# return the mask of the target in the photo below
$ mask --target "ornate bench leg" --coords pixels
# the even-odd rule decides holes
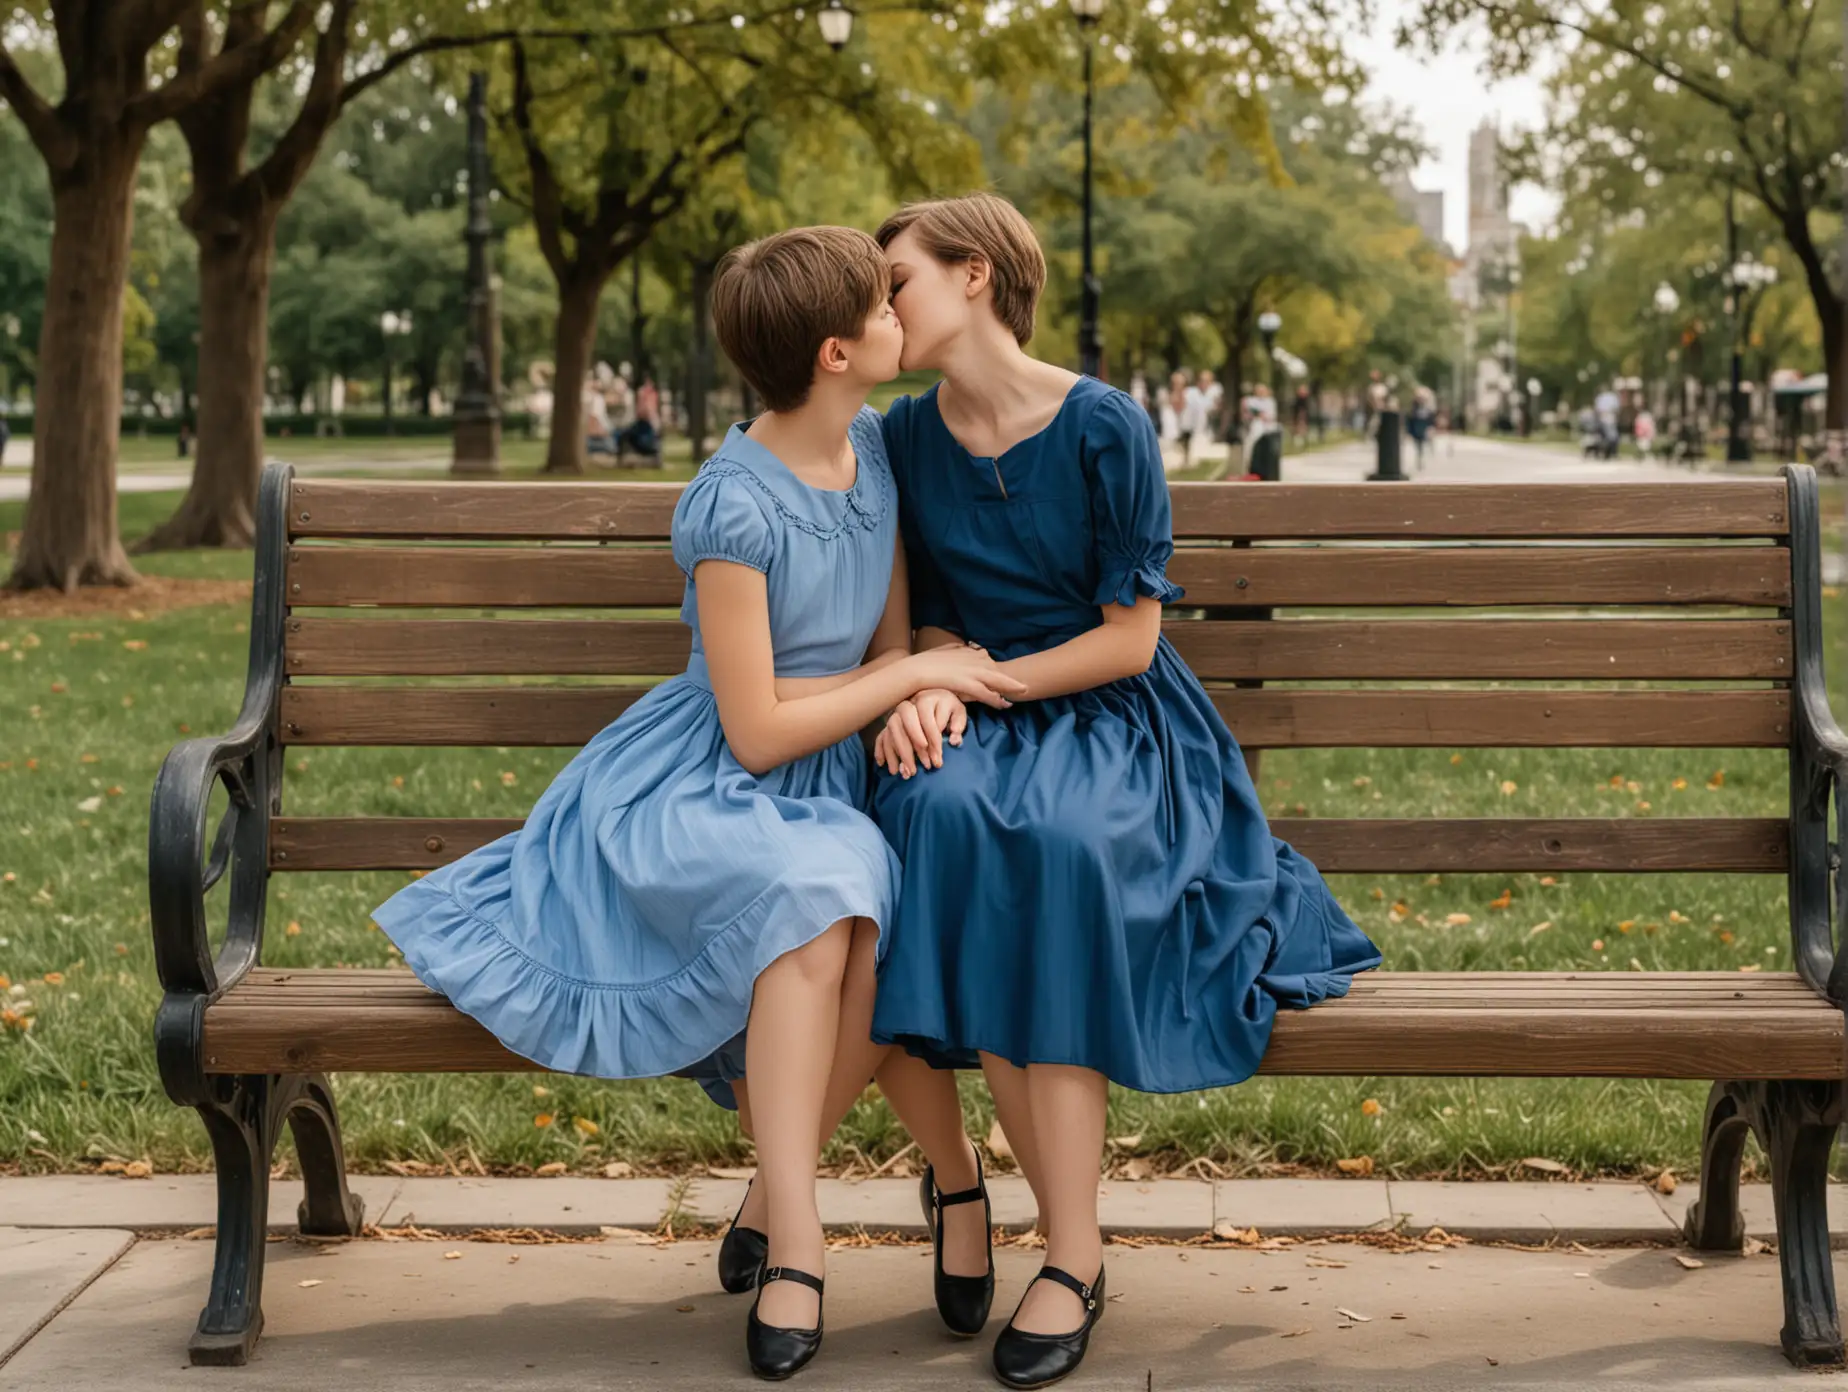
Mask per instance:
[[[189,1347],[194,1365],[244,1365],[263,1327],[261,1300],[268,1222],[270,1160],[285,1118],[292,1124],[302,1161],[306,1195],[300,1211],[303,1231],[316,1235],[357,1234],[363,1214],[362,1202],[347,1191],[333,1099],[325,1079],[317,1075],[243,1075],[214,1079],[214,1100],[198,1106],[213,1144],[218,1186],[217,1241],[210,1294]]]
[[[1737,1248],[1743,1244],[1743,1225],[1739,1210],[1739,1167],[1746,1128],[1756,1132],[1770,1162],[1785,1310],[1781,1341],[1787,1357],[1797,1365],[1840,1364],[1845,1359],[1832,1272],[1827,1204],[1828,1162],[1836,1130],[1843,1118],[1843,1084],[1817,1081],[1752,1081],[1716,1083],[1707,1108],[1700,1198],[1687,1217],[1687,1236],[1693,1245],[1710,1249]]]
[[[1686,1214],[1684,1230],[1687,1241],[1695,1250],[1742,1250],[1744,1238],[1744,1224],[1740,1208],[1739,1182],[1744,1146],[1752,1126],[1754,1105],[1741,1100],[1741,1093],[1758,1085],[1715,1082],[1710,1094],[1704,1118],[1699,1197]]]
[[[360,1235],[364,1219],[364,1201],[349,1190],[339,1124],[330,1085],[322,1074],[300,1077],[297,1094],[287,1113],[304,1179],[304,1198],[298,1209],[299,1230],[304,1236],[349,1237]]]

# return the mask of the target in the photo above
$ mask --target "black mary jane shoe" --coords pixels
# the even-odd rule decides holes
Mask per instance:
[[[767,1259],[768,1237],[756,1229],[739,1226],[738,1219],[742,1213],[743,1203],[720,1244],[717,1260],[720,1284],[726,1293],[737,1294],[749,1291],[756,1285],[759,1273]]]
[[[977,1153],[978,1184],[975,1188],[944,1195],[936,1189],[933,1170],[928,1166],[920,1185],[920,1198],[927,1230],[932,1238],[934,1251],[934,1295],[941,1319],[952,1332],[961,1337],[975,1337],[987,1324],[993,1300],[995,1285],[992,1245],[992,1209]],[[987,1242],[987,1271],[981,1276],[948,1275],[943,1268],[942,1215],[943,1208],[980,1201],[983,1206],[984,1231]]]
[[[1101,1266],[1094,1283],[1089,1286],[1062,1269],[1047,1265],[1042,1268],[1035,1279],[1052,1280],[1076,1293],[1085,1304],[1085,1319],[1078,1329],[1064,1334],[1048,1335],[1017,1330],[1011,1320],[996,1341],[993,1360],[997,1378],[1009,1388],[1030,1389],[1047,1387],[1076,1370],[1084,1359],[1091,1331],[1103,1314],[1105,1303],[1105,1274]]]
[[[820,1296],[823,1292],[823,1279],[790,1267],[764,1267],[757,1276],[758,1294],[753,1303],[747,1323],[747,1353],[752,1369],[760,1378],[773,1381],[787,1380],[810,1362],[821,1347],[823,1330],[819,1306],[816,1326],[810,1330],[765,1325],[757,1315],[764,1287],[775,1281],[786,1280],[809,1287]]]

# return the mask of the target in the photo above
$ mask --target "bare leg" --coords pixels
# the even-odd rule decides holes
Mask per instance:
[[[1072,1066],[1035,1064],[1025,1071],[1041,1184],[1042,1223],[1047,1239],[1046,1261],[1087,1283],[1093,1281],[1103,1263],[1098,1214],[1098,1191],[1106,1122],[1107,1084],[1101,1073]],[[1013,1323],[1025,1332],[1056,1334],[1075,1330],[1084,1322],[1085,1312],[1076,1294],[1051,1281],[1033,1283]]]
[[[995,1103],[997,1114],[1018,1166],[1033,1192],[1043,1228],[1046,1204],[1040,1160],[1040,1143],[1036,1133],[1028,1092],[1028,1071],[996,1056],[984,1053],[981,1057],[984,1075]]]
[[[870,1031],[876,988],[877,928],[870,920],[857,920],[842,986],[839,1032],[817,1146],[818,1154],[874,1076],[895,1112],[934,1168],[940,1190],[947,1193],[975,1187],[979,1178],[974,1151],[966,1136],[953,1073],[933,1069],[896,1048],[871,1042]],[[961,1205],[946,1211],[945,1234],[945,1271],[954,1275],[982,1275],[987,1269],[987,1236],[979,1207]],[[763,1231],[768,1218],[768,1198],[761,1186],[753,1185],[738,1220],[740,1226]],[[741,1079],[733,1084],[739,1102],[741,1127],[753,1122],[746,1083]]]
[[[777,959],[756,980],[748,1027],[746,1066],[760,1104],[754,1116],[759,1167],[755,1188],[764,1190],[770,1266],[785,1265],[820,1276],[825,1273],[825,1246],[816,1200],[817,1137],[838,1030],[840,993],[851,941],[852,920],[843,920],[809,943]],[[771,1327],[812,1328],[818,1323],[819,1295],[793,1282],[773,1282],[761,1291],[760,1319]]]

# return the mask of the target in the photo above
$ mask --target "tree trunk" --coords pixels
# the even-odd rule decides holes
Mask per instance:
[[[197,432],[191,485],[174,515],[136,546],[137,553],[196,547],[248,548],[254,544],[254,519],[259,479],[264,457],[263,401],[267,366],[267,312],[274,255],[274,213],[266,210],[239,219],[211,218],[199,234],[200,329]]]
[[[592,361],[600,296],[606,276],[584,275],[559,283],[560,304],[555,326],[552,428],[543,473],[583,474],[586,466],[583,389]]]
[[[1848,350],[1848,333],[1843,332],[1846,294],[1837,292],[1831,281],[1820,249],[1814,244],[1806,215],[1785,219],[1783,228],[1786,238],[1804,269],[1807,287],[1820,323],[1824,361],[1828,370],[1828,386],[1825,407],[1825,430],[1830,450],[1824,466],[1833,472],[1842,468],[1841,462],[1832,456],[1848,433],[1848,362],[1843,353]],[[1848,291],[1848,267],[1843,268],[1844,289]]]
[[[708,429],[708,400],[711,372],[710,297],[716,262],[700,259],[693,262],[691,281],[691,331],[688,370],[687,417],[691,456],[696,463],[705,458]]]
[[[37,368],[32,472],[21,540],[8,588],[73,590],[82,584],[132,584],[138,579],[119,540],[116,475],[123,388],[123,309],[132,223],[134,182],[145,134],[125,123],[120,129],[98,127],[85,135],[84,153],[69,170],[53,173],[54,223]]]

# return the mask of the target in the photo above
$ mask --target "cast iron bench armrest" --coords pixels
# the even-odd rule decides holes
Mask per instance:
[[[204,1008],[246,974],[260,959],[267,885],[269,820],[277,809],[281,750],[276,737],[276,713],[281,693],[287,535],[285,514],[293,472],[287,465],[269,465],[261,484],[247,682],[241,711],[227,735],[187,739],[170,750],[158,774],[151,799],[148,850],[150,916],[156,967],[165,996],[156,1018],[156,1045],[162,1076],[175,1100],[188,1102],[203,1087],[202,1026]],[[206,895],[228,873],[230,881],[224,942],[214,953],[206,913]],[[207,819],[214,790],[222,782],[231,801],[216,829],[208,833]]]
[[[1839,874],[1840,845],[1828,839],[1828,811],[1832,794],[1839,828],[1848,827],[1848,739],[1830,711],[1823,665],[1820,501],[1815,472],[1807,465],[1788,465],[1785,470],[1789,489],[1795,667],[1791,688],[1791,842],[1790,907],[1794,963],[1808,984],[1835,1003],[1848,1005],[1848,953],[1837,951],[1836,932],[1848,919],[1848,886]],[[1831,904],[1830,877],[1836,880]]]

